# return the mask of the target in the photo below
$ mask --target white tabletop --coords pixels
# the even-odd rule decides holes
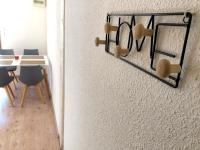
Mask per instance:
[[[0,55],[0,66],[34,66],[38,65],[43,66],[47,66],[49,65],[48,58],[47,56],[43,55],[16,55],[20,58],[16,59],[15,60],[15,56],[9,55]]]

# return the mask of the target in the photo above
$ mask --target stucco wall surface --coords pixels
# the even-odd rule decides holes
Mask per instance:
[[[65,125],[65,138],[64,149],[67,150],[180,150],[196,150],[200,149],[200,66],[200,0],[178,0],[174,1],[170,0],[156,0],[152,1],[146,0],[100,0],[96,1],[92,0],[66,0],[66,78],[65,82],[66,86]],[[195,13],[192,23],[188,42],[181,83],[177,89],[172,88],[119,60],[105,53],[103,46],[95,47],[94,40],[96,36],[104,39],[104,26],[107,12],[169,12],[184,11],[189,10]],[[175,62],[179,59],[178,52],[182,46],[183,29],[163,29],[163,32],[160,36],[159,47],[177,53],[177,60],[172,60]],[[149,44],[150,39],[148,37],[141,53],[133,52],[127,59],[133,60],[139,64],[145,66],[148,70],[150,61],[148,56]],[[140,22],[146,24],[149,18],[141,18]],[[179,18],[172,18],[176,21]],[[115,24],[115,19],[112,23]],[[136,49],[134,44],[133,49]]]

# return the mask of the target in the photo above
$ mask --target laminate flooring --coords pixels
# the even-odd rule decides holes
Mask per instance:
[[[52,104],[47,95],[46,89],[44,85],[42,87],[42,93],[46,101],[46,105],[42,103],[34,88],[35,87],[30,87],[27,94],[25,98],[24,107],[20,108],[20,101],[22,94],[22,89],[23,84],[19,82],[17,84],[17,88],[16,90],[11,82],[13,91],[15,95],[15,107],[10,106],[8,98],[4,89],[0,87],[0,150],[59,150],[59,141],[57,132],[55,122],[53,111]]]

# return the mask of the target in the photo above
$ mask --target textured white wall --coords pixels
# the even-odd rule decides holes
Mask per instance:
[[[33,0],[20,0],[16,1],[10,0],[3,1],[5,0],[0,0],[0,27],[2,42],[2,48],[9,48],[14,49],[16,54],[21,54],[23,53],[23,49],[28,48],[38,48],[40,52],[40,54],[46,54],[46,47],[47,49],[46,42],[46,8],[44,7],[37,7],[33,5]]]
[[[190,150],[200,149],[200,70],[200,44],[199,40],[200,30],[200,0],[179,0],[175,1],[169,0],[156,0],[152,1],[146,0],[108,0],[104,1],[84,0],[67,0],[66,7],[66,81],[65,130],[65,150],[139,150],[143,149],[148,150],[175,150],[179,149]],[[95,47],[94,40],[95,36],[105,37],[104,30],[104,26],[106,18],[106,13],[116,11],[125,12],[173,12],[183,10],[190,10],[196,13],[193,19],[187,48],[186,59],[184,66],[184,70],[183,79],[178,89],[172,88],[119,60],[105,53],[103,46]],[[162,35],[160,47],[163,49],[168,47],[177,49],[181,47],[181,42],[178,41],[182,38],[182,30],[178,29],[169,32],[165,31],[169,36]],[[132,53],[129,59],[133,59],[148,68],[149,58],[147,55],[148,49],[148,42],[145,42],[144,48],[141,53]]]

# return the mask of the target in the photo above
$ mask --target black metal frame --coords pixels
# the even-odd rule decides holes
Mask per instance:
[[[115,42],[117,46],[119,43],[120,33],[120,29],[125,23],[129,28],[130,29],[127,47],[129,49],[129,53],[132,49],[133,40],[132,28],[133,24],[135,27],[136,23],[135,17],[142,16],[149,16],[150,18],[147,28],[153,29],[153,31],[155,27],[155,31],[153,36],[151,36],[150,53],[150,57],[151,61],[150,68],[155,71],[154,63],[154,59],[156,55],[156,54],[160,54],[165,55],[169,57],[175,58],[177,56],[164,51],[158,50],[156,48],[158,31],[160,26],[168,26],[185,27],[186,31],[181,54],[180,65],[182,67],[184,59],[188,37],[190,29],[192,18],[192,14],[189,12],[177,12],[173,13],[139,13],[121,14],[113,13],[107,14],[107,18],[106,20],[109,24],[111,21],[111,17],[119,17],[118,30],[116,34],[116,41],[110,40],[110,35],[106,33],[106,38],[105,51],[109,54],[113,56],[115,55],[109,51],[109,47],[110,42]],[[162,79],[160,78],[155,74],[141,67],[136,64],[125,59],[126,55],[119,58],[119,59],[140,70],[155,78],[168,85],[174,88],[177,88],[180,80],[181,72],[177,74],[176,78],[173,76],[169,76],[168,79]],[[183,16],[183,23],[160,23],[156,24],[156,29],[155,26],[155,18],[160,16]],[[135,40],[137,52],[141,51],[144,42],[146,37],[143,37],[139,47],[138,40]],[[130,23],[126,22],[121,22],[121,17],[125,17],[129,16],[131,17],[131,21]]]

